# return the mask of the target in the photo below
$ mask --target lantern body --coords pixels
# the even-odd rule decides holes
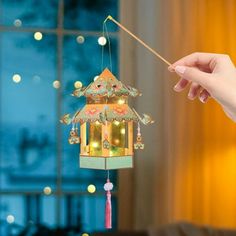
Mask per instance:
[[[140,121],[145,124],[152,123],[151,117],[147,115],[142,119],[135,110],[130,108],[128,104],[128,97],[135,97],[141,94],[136,89],[125,85],[120,81],[118,81],[112,73],[106,68],[98,77],[97,79],[86,87],[82,87],[74,91],[73,95],[77,97],[86,96],[86,105],[80,110],[75,113],[71,119],[68,113],[62,117],[61,122],[68,124],[72,123],[72,128],[69,140],[70,144],[76,144],[80,142],[80,168],[105,169],[110,169],[129,168],[133,167],[133,147],[143,149],[144,145],[142,143],[139,122]],[[133,145],[133,122],[138,122],[138,137],[137,142]],[[80,137],[78,137],[78,133],[77,124],[80,123]]]

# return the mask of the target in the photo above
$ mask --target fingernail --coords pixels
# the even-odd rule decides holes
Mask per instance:
[[[186,69],[186,67],[184,66],[176,66],[175,68],[175,72],[179,73],[180,74],[184,74],[184,73]]]
[[[178,92],[180,88],[180,86],[178,84],[174,86],[174,90]]]
[[[202,94],[201,96],[200,94],[199,100],[203,103],[205,103],[207,99],[207,98],[206,94]]]
[[[190,91],[188,94],[188,98],[192,100],[193,99],[193,95]]]

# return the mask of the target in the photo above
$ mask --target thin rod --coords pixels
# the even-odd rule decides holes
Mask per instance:
[[[111,16],[110,15],[104,20],[104,24],[108,19],[112,21],[122,29],[130,35],[140,43],[146,48],[150,51],[156,56],[164,62],[169,66],[172,64],[169,62],[153,49],[149,46],[143,41],[131,32],[125,27],[117,21]]]

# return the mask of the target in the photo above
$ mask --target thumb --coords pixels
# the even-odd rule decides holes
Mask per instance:
[[[186,66],[177,66],[175,67],[175,71],[180,77],[192,82],[195,82],[206,88],[209,88],[210,84],[212,80],[212,78],[211,74],[207,73],[195,68]]]

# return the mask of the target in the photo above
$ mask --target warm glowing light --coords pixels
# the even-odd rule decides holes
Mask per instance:
[[[22,82],[21,81],[21,76],[18,74],[14,74],[12,78],[13,82],[18,83]]]
[[[14,22],[14,26],[17,27],[21,27],[22,25],[22,21],[19,19],[15,19]]]
[[[98,121],[95,122],[96,125],[100,125],[100,122]]]
[[[92,147],[97,148],[99,146],[98,142],[92,142],[91,146],[92,144]]]
[[[119,121],[114,121],[114,124],[118,126],[120,123]]]
[[[60,81],[56,80],[53,82],[53,87],[57,89],[61,88],[60,87]]]
[[[83,44],[85,40],[83,36],[79,35],[79,37],[78,35],[76,39],[77,43],[82,44]]]
[[[82,82],[78,81],[77,80],[74,84],[74,87],[77,89],[81,88],[83,86]]]
[[[48,186],[46,186],[43,190],[44,194],[46,195],[50,195],[52,193],[52,189]]]
[[[121,105],[125,103],[125,100],[123,99],[119,99],[118,101],[118,105],[119,104]]]
[[[88,184],[87,191],[90,193],[95,193],[96,189],[95,185],[91,184],[89,186]]]
[[[89,236],[89,234],[87,233],[83,233],[82,236]]]
[[[122,128],[120,131],[121,134],[125,134],[125,128]]]
[[[41,32],[35,32],[34,35],[34,39],[38,41],[40,41],[43,37],[43,36]]]
[[[98,38],[98,43],[99,45],[104,46],[105,45],[107,41],[105,37],[102,36]]]
[[[114,140],[115,144],[119,144],[120,142],[120,140],[118,139],[116,139]]]
[[[100,76],[95,76],[94,79],[95,82],[99,77]]]
[[[8,215],[6,218],[6,221],[10,224],[14,223],[15,219],[16,218],[12,215]]]

